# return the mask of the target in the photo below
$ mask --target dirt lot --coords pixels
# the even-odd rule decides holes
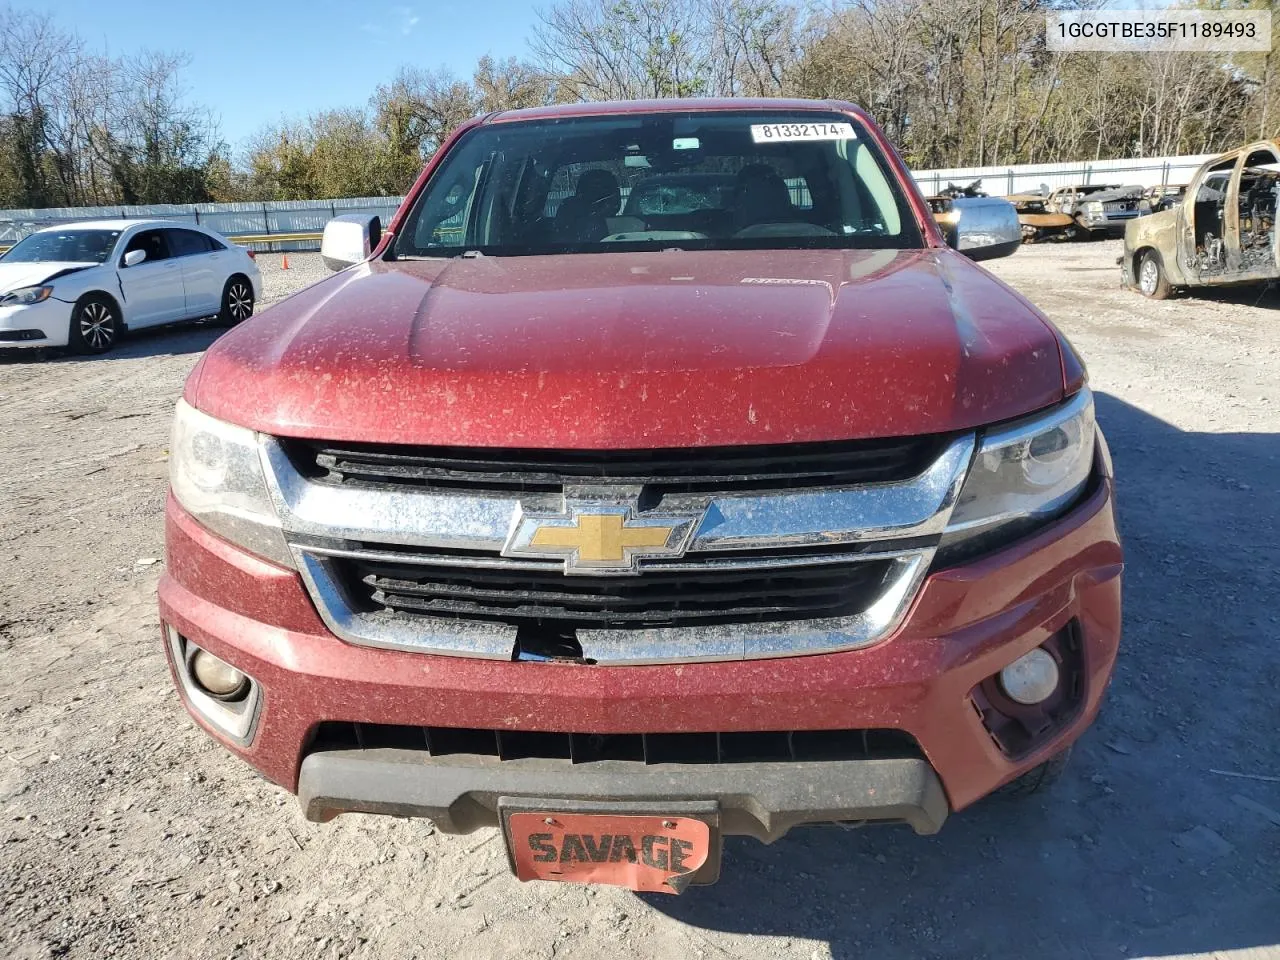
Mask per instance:
[[[507,875],[497,834],[441,837],[426,823],[349,816],[322,827],[304,822],[293,800],[218,748],[186,718],[171,690],[159,643],[154,596],[162,552],[161,516],[169,415],[185,375],[218,331],[197,327],[137,335],[107,359],[0,362],[0,730],[0,957],[467,957],[814,958],[1280,956],[1280,518],[1280,296],[1254,292],[1152,303],[1118,288],[1117,243],[1033,246],[992,267],[1062,325],[1087,358],[1120,478],[1122,522],[1129,553],[1126,635],[1118,675],[1102,719],[1082,742],[1066,781],[1045,798],[1026,803],[990,802],[952,818],[939,836],[922,840],[904,829],[809,828],[771,847],[731,840],[721,884],[675,899],[569,886],[520,885]],[[272,297],[320,275],[316,256],[293,256],[287,274],[262,257]]]

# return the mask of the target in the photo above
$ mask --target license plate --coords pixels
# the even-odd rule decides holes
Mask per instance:
[[[563,882],[597,883],[625,887],[635,891],[681,893],[694,875],[707,861],[711,852],[712,838],[708,823],[696,818],[548,812],[511,812],[506,820],[509,847],[517,877],[523,881],[538,879]]]

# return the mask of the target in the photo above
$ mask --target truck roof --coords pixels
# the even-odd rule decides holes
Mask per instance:
[[[778,98],[669,98],[661,99],[589,102],[526,108],[496,112],[486,117],[486,122],[500,122],[620,114],[668,113],[715,110],[755,111],[799,111],[828,112],[835,110],[853,110],[861,115],[862,110],[852,104],[840,101]]]

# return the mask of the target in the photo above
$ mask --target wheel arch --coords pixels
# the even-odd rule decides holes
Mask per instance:
[[[78,295],[73,304],[73,315],[75,309],[79,307],[81,303],[90,298],[95,298],[107,300],[115,310],[122,330],[128,328],[128,323],[126,313],[121,297],[105,289],[96,286],[85,290]]]
[[[1130,261],[1130,280],[1133,285],[1138,286],[1140,265],[1148,254],[1154,255],[1165,277],[1169,279],[1168,270],[1162,254],[1156,245],[1149,243],[1145,243],[1135,248]]]

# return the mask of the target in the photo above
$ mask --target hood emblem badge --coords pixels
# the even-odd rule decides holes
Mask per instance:
[[[565,574],[632,574],[638,572],[638,560],[650,557],[679,557],[685,553],[701,517],[692,515],[674,516],[640,514],[629,504],[569,501],[563,514],[535,514],[519,509],[502,553],[504,557],[563,559]]]

